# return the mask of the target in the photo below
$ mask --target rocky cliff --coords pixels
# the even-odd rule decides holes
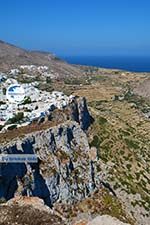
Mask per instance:
[[[52,126],[47,126],[46,117],[42,123],[42,124],[46,123],[46,125],[35,125],[40,127],[40,129],[35,129],[31,132],[33,126],[22,129],[19,135],[19,129],[13,131],[13,136],[11,133],[11,139],[5,136],[0,140],[6,140],[1,142],[0,153],[5,154],[36,154],[38,158],[38,163],[0,163],[0,198],[1,202],[9,201],[14,198],[15,200],[19,196],[27,196],[32,199],[32,198],[39,197],[49,208],[53,208],[54,212],[60,211],[61,215],[61,222],[63,217],[67,218],[64,224],[66,224],[73,219],[72,218],[84,212],[92,215],[98,214],[102,212],[114,215],[124,222],[132,222],[128,217],[122,208],[122,205],[118,201],[116,194],[109,184],[102,179],[98,158],[97,148],[89,146],[87,134],[87,130],[92,122],[92,118],[89,113],[85,98],[79,98],[70,104],[63,112],[55,111],[50,115],[50,120],[57,122]],[[19,214],[22,209],[24,212],[24,208],[12,203],[11,209],[15,215],[13,208],[14,206]],[[0,207],[1,214],[5,214],[5,210],[9,210],[7,203]],[[9,217],[5,219],[8,221]],[[60,224],[59,222],[55,224]]]
[[[0,197],[3,197],[7,200],[13,197],[18,188],[18,183],[21,182],[22,184],[26,181],[22,178],[26,177],[30,180],[31,186],[31,195],[41,197],[47,205],[52,205],[57,200],[73,201],[75,199],[79,199],[86,195],[85,190],[89,190],[92,186],[90,173],[86,175],[87,168],[92,169],[90,162],[89,164],[88,155],[89,145],[85,134],[78,124],[75,122],[68,122],[46,130],[29,134],[22,139],[15,140],[4,146],[1,146],[0,153],[15,154],[37,154],[39,162],[34,164],[14,163],[0,164]],[[23,193],[26,193],[29,184],[25,184],[22,190]],[[81,159],[77,156],[79,155],[85,160],[81,163]]]
[[[89,146],[87,137],[84,131],[88,128],[91,122],[91,117],[87,107],[85,98],[81,98],[71,103],[68,109],[69,116],[68,119],[65,113],[60,114],[58,119],[58,113],[53,113],[53,120],[60,121],[59,125],[24,135],[24,137],[18,137],[4,144],[1,144],[0,151],[1,154],[36,154],[38,158],[38,163],[4,163],[0,164],[0,198],[7,200],[11,199],[17,194],[33,196],[37,196],[43,199],[48,206],[52,207],[53,203],[57,201],[70,202],[70,203],[84,198],[89,192],[93,190],[95,186],[94,181],[94,169],[92,161],[89,158]]]

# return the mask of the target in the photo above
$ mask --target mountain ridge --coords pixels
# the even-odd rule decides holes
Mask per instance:
[[[33,65],[40,66],[44,65],[49,67],[50,70],[53,70],[61,76],[63,77],[70,74],[70,75],[77,76],[81,75],[81,71],[77,68],[67,63],[54,55],[54,54],[42,51],[36,50],[33,51],[24,49],[0,40],[0,71],[3,72],[7,72],[11,69],[12,69],[16,68],[21,65]]]

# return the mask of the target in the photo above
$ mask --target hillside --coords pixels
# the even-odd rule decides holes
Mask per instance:
[[[150,127],[150,120],[146,118],[144,113],[149,111],[150,100],[148,95],[142,95],[138,88],[138,92],[132,92],[136,86],[141,88],[143,92],[148,92],[149,83],[147,81],[149,74],[141,73],[140,74],[124,72],[116,72],[110,71],[110,74],[107,74],[107,71],[98,70],[91,75],[91,85],[87,86],[83,86],[74,93],[78,95],[83,95],[87,98],[91,113],[95,120],[89,131],[89,141],[91,147],[96,147],[98,151],[98,164],[97,171],[99,171],[99,177],[110,184],[117,196],[124,204],[128,212],[132,214],[138,224],[144,224],[148,225],[150,221],[150,200],[149,202],[150,197],[149,193],[150,188],[149,163],[149,147],[150,141],[149,137]],[[145,91],[145,86],[147,87]]]
[[[70,75],[77,76],[81,75],[79,69],[72,66],[63,61],[51,54],[46,52],[34,51],[28,51],[2,41],[0,41],[0,71],[3,72],[16,68],[20,65],[35,65],[39,66],[43,65],[48,66],[50,70],[52,70],[60,75],[60,77]]]
[[[93,219],[96,216],[109,215],[118,219],[123,222],[133,225],[150,225],[150,168],[149,159],[150,155],[149,151],[150,141],[149,135],[150,129],[150,121],[146,114],[150,112],[149,85],[149,73],[132,73],[124,71],[103,69],[94,67],[82,66],[73,66],[55,58],[47,53],[29,52],[9,45],[5,43],[1,43],[4,49],[8,48],[8,63],[9,69],[18,65],[17,60],[13,61],[10,48],[15,56],[19,61],[19,54],[25,57],[19,64],[28,64],[27,58],[31,62],[37,65],[43,64],[55,69],[63,79],[59,80],[51,78],[50,80],[43,76],[24,72],[14,77],[21,83],[28,83],[38,81],[38,88],[45,91],[58,90],[77,96],[85,97],[88,101],[83,100],[79,103],[75,102],[67,107],[63,110],[54,110],[49,120],[39,124],[35,123],[4,133],[0,134],[1,152],[33,152],[37,153],[40,160],[35,167],[21,167],[16,169],[15,164],[13,169],[8,165],[3,167],[1,171],[2,182],[0,183],[1,193],[0,200],[3,202],[19,195],[24,191],[24,177],[29,176],[33,185],[32,190],[32,197],[37,196],[41,199],[48,205],[53,206],[54,213],[59,212],[56,224],[59,224],[61,214],[67,225],[78,218],[85,220],[89,217]],[[1,218],[2,224],[7,224],[11,221],[23,223],[17,221],[16,212],[24,212],[26,208],[14,204],[14,200],[9,208],[9,202],[1,205],[0,208],[2,215],[7,211],[12,210],[8,218]],[[86,131],[81,125],[86,125],[92,122]],[[30,217],[32,222],[25,224],[33,224],[32,215],[32,209]],[[6,63],[3,57],[1,65]],[[87,222],[82,222],[74,224],[87,224]],[[14,76],[7,73],[10,78]],[[73,77],[68,71],[72,71]],[[35,53],[36,57],[32,57]],[[49,218],[46,218],[49,223]],[[16,211],[13,210],[15,206]]]

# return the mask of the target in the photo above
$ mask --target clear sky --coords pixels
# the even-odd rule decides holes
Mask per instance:
[[[46,51],[50,51],[58,55],[112,55],[116,54],[139,55],[150,55],[150,0],[0,0],[0,39],[28,49],[37,49]]]

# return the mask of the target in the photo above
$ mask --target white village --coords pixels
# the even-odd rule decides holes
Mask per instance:
[[[21,126],[25,126],[30,124],[34,121],[46,116],[49,115],[50,111],[57,109],[61,110],[65,108],[74,99],[73,95],[68,96],[63,93],[64,92],[54,91],[50,93],[46,91],[42,91],[37,88],[38,81],[36,81],[29,83],[24,83],[20,84],[16,79],[12,78],[8,78],[4,73],[0,73],[0,128],[0,132],[4,132],[7,130],[20,127]],[[26,68],[32,70],[33,72],[36,66],[20,66],[20,70]],[[19,73],[19,69],[14,69],[9,72],[15,77]],[[41,73],[44,73],[44,75],[47,75],[45,71],[48,68],[44,67],[38,67]],[[19,119],[19,123],[17,122]]]

